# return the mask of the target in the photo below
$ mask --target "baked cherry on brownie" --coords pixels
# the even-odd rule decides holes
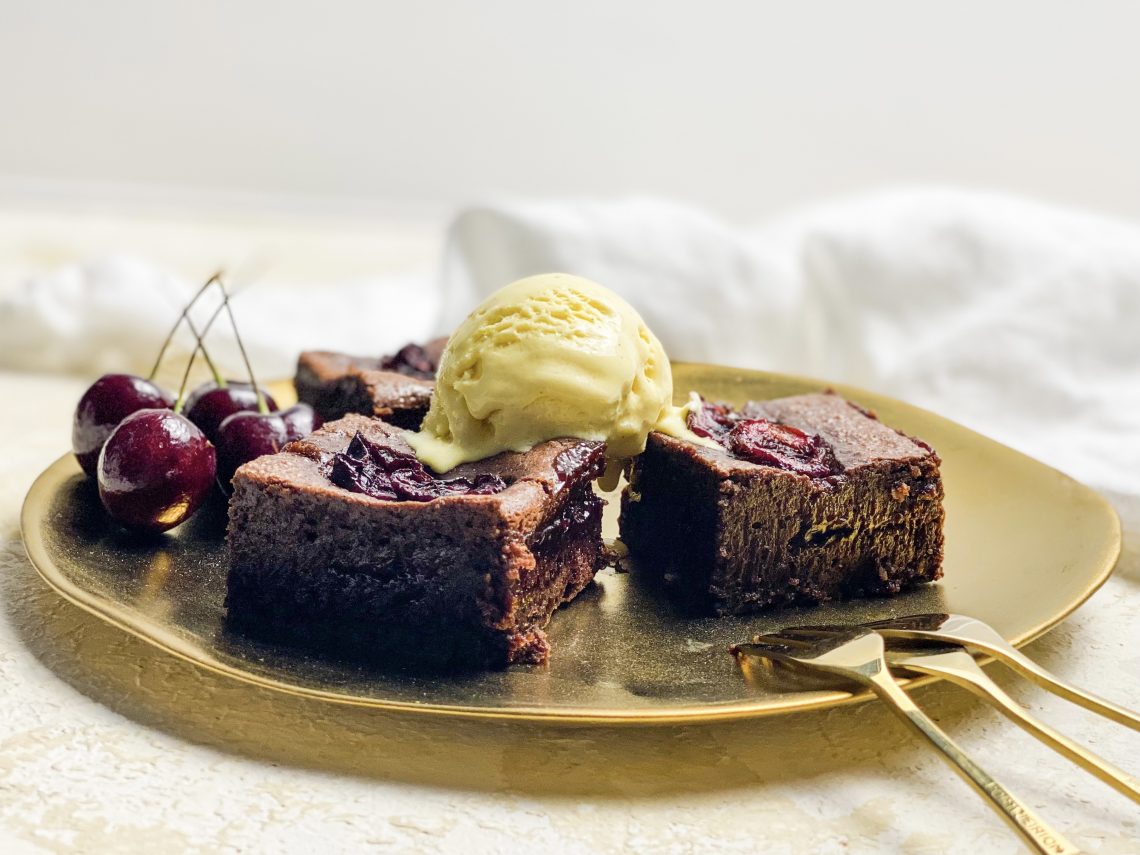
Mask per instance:
[[[481,473],[473,478],[461,477],[446,479],[433,476],[413,454],[371,441],[358,430],[345,450],[334,455],[329,466],[328,478],[331,482],[344,489],[384,500],[426,502],[445,496],[476,495],[493,495],[507,488],[507,484],[498,474]]]
[[[688,427],[696,434],[713,440],[735,457],[755,463],[770,466],[814,478],[823,478],[840,473],[841,468],[828,444],[817,434],[809,434],[793,426],[776,422],[760,417],[754,417],[746,410],[738,413],[725,405],[702,400],[699,408],[694,407],[688,417]]]
[[[263,413],[255,411],[241,411],[228,416],[219,426],[215,441],[218,460],[217,467],[218,484],[228,493],[233,475],[238,467],[263,455],[277,453],[289,443],[307,436],[322,425],[322,421],[312,407],[302,402],[282,411]]]
[[[408,376],[423,379],[434,379],[436,374],[437,366],[428,351],[422,346],[410,342],[392,355],[382,357],[378,366],[380,370],[394,372]]]
[[[215,381],[210,381],[199,386],[191,392],[186,401],[184,411],[189,419],[202,430],[212,442],[216,442],[219,427],[226,418],[238,412],[259,410],[258,391],[251,383],[238,381],[226,381],[224,386]],[[260,392],[269,411],[277,411],[277,404],[263,387]]]
[[[127,416],[108,438],[99,457],[97,475],[100,500],[109,514],[127,528],[144,532],[159,533],[175,527],[193,514],[207,497],[215,481],[215,450],[202,431],[184,416],[169,409],[144,409]]]
[[[95,381],[82,396],[74,414],[72,430],[72,448],[81,467],[88,476],[95,477],[100,452],[108,438],[125,417],[140,410],[153,408],[168,409],[174,405],[173,397],[150,380],[127,374],[107,374]]]

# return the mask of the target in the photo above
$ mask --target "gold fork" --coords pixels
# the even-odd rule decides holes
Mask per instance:
[[[1140,781],[1052,728],[1032,715],[1015,701],[988,676],[970,653],[961,646],[940,646],[914,650],[888,650],[887,658],[892,671],[901,670],[910,674],[924,674],[940,676],[982,698],[1035,737],[1135,802],[1140,803]]]
[[[812,636],[757,636],[753,643],[736,645],[731,650],[738,657],[757,656],[791,666],[841,677],[871,689],[912,729],[929,740],[951,766],[1021,837],[1034,851],[1054,855],[1072,855],[1081,851],[1036,815],[976,763],[943,731],[920,710],[890,675],[882,637],[868,629],[857,627],[846,630]]]
[[[1140,730],[1140,715],[1121,706],[1090,693],[1059,678],[1015,648],[991,627],[980,620],[959,614],[924,614],[872,623],[865,625],[889,639],[904,639],[952,643],[967,646],[991,655],[1043,688],[1103,716],[1133,729]]]
[[[902,671],[904,676],[924,674],[942,677],[982,698],[1032,735],[1135,802],[1140,803],[1140,781],[1057,731],[1031,714],[1006,693],[988,676],[970,653],[963,646],[942,644],[930,647],[887,650],[886,657],[892,673]],[[782,638],[810,639],[822,633],[845,632],[846,627],[800,627],[784,629],[781,633]]]

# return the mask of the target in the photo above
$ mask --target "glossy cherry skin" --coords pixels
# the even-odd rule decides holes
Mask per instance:
[[[196,388],[187,398],[184,410],[187,417],[202,430],[211,441],[216,441],[218,429],[223,421],[232,414],[243,411],[258,411],[257,396],[252,385],[244,382],[228,381],[228,385],[224,388],[211,381]],[[277,404],[267,391],[261,389],[269,411],[277,411]]]
[[[236,413],[226,418],[220,426],[217,434],[218,480],[223,489],[228,491],[234,473],[239,466],[264,455],[278,452],[288,443],[308,435],[321,425],[321,419],[309,405],[300,403],[281,411],[267,414],[245,411]]]
[[[153,533],[163,532],[179,524],[191,516],[208,496],[213,485],[216,471],[215,450],[202,431],[185,417],[170,410],[146,408],[125,418],[108,439],[99,458],[98,471],[98,492],[103,506],[114,519],[129,529]]]
[[[74,416],[72,430],[72,447],[79,464],[87,475],[95,477],[100,452],[107,439],[123,419],[133,413],[143,409],[173,407],[173,397],[149,380],[129,374],[107,374],[95,381],[81,397]]]

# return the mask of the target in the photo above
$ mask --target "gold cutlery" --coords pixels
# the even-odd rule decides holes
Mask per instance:
[[[887,650],[887,660],[893,672],[903,671],[906,676],[921,674],[940,676],[982,698],[1038,739],[1134,801],[1140,803],[1140,781],[1057,731],[1031,714],[1015,701],[988,676],[970,653],[962,647],[946,645],[912,650]]]
[[[1140,730],[1140,715],[1071,684],[1048,671],[1011,645],[987,624],[974,618],[956,614],[924,614],[878,622],[865,625],[888,639],[903,639],[949,643],[970,647],[990,655],[1045,689],[1105,717],[1136,730]]]
[[[902,671],[904,676],[923,674],[938,676],[970,691],[992,705],[1017,724],[1044,743],[1134,801],[1140,803],[1140,781],[1057,731],[1028,712],[993,681],[964,647],[956,644],[940,644],[933,646],[887,649],[887,660],[892,672]],[[822,634],[848,631],[846,627],[795,627],[782,630],[780,634],[783,638],[809,638]],[[879,623],[866,626],[884,634]],[[903,617],[900,623],[911,620]]]
[[[862,627],[841,628],[831,627],[825,632],[759,636],[751,643],[732,646],[732,652],[744,661],[750,656],[760,657],[811,672],[820,672],[839,677],[871,689],[909,726],[932,743],[951,766],[1021,837],[1034,851],[1054,855],[1072,855],[1080,850],[1047,824],[976,763],[910,699],[890,674],[883,638],[872,630]]]

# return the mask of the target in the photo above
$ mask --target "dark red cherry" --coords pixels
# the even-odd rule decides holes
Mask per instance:
[[[727,447],[735,456],[757,463],[771,466],[815,478],[821,478],[838,473],[840,468],[831,449],[820,436],[806,433],[792,426],[761,419],[747,419],[738,422],[727,435]]]
[[[688,426],[695,434],[712,439],[737,458],[816,478],[822,478],[839,473],[842,468],[838,463],[831,448],[820,436],[806,433],[792,426],[775,422],[759,417],[751,401],[739,412],[726,405],[701,400],[701,408],[689,412]]]
[[[111,516],[127,528],[155,533],[173,528],[193,514],[209,494],[214,482],[216,465],[214,448],[200,429],[183,416],[166,409],[145,409],[132,414],[122,421],[105,443],[98,465],[98,489],[101,502]]]
[[[290,429],[290,442],[308,435],[323,425],[323,420],[310,405],[299,403],[279,412]]]
[[[226,418],[221,424],[217,432],[218,478],[219,483],[226,491],[238,466],[264,455],[278,452],[288,443],[308,435],[322,423],[320,419],[310,405],[301,403],[282,411],[266,414],[247,411],[238,412]]]
[[[80,466],[91,477],[95,477],[100,452],[107,439],[125,417],[142,409],[172,407],[175,399],[151,381],[133,375],[121,374],[107,374],[97,380],[88,388],[79,401],[73,420],[72,447]]]
[[[690,412],[688,418],[688,427],[694,433],[700,436],[711,439],[723,445],[728,434],[738,420],[738,416],[726,405],[709,402],[702,399],[700,408]]]
[[[219,387],[215,382],[209,382],[196,388],[187,398],[184,410],[187,417],[202,430],[211,441],[216,441],[218,428],[225,419],[236,412],[258,410],[257,396],[253,386],[247,382],[229,381],[227,387]],[[277,411],[277,404],[265,389],[261,390],[270,411]]]
[[[506,489],[507,483],[497,474],[483,473],[472,479],[461,477],[442,479],[429,472],[413,454],[373,442],[357,431],[344,452],[336,453],[326,466],[326,476],[336,485],[344,489],[384,500],[427,502],[440,497],[463,495],[491,495]]]
[[[423,347],[410,342],[394,354],[380,358],[380,369],[422,379],[432,379],[436,376],[437,364],[432,358],[431,354]]]

